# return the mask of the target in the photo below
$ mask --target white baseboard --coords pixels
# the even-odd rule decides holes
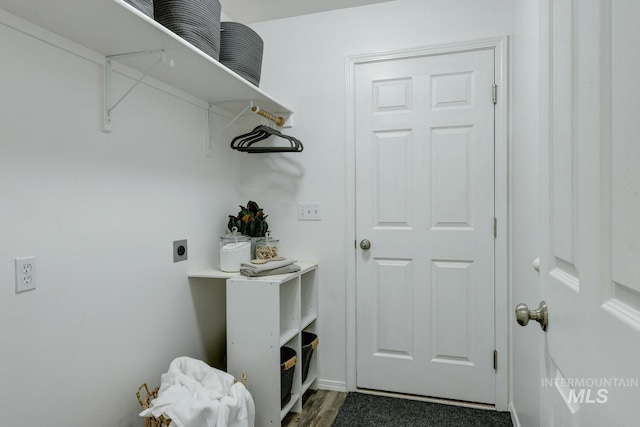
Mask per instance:
[[[339,381],[327,380],[319,379],[318,382],[318,388],[324,390],[329,390],[334,391],[345,392],[347,391],[346,384],[345,382]]]
[[[521,425],[518,418],[517,413],[513,404],[509,404],[509,411],[511,415],[512,423],[514,427],[521,427]]]

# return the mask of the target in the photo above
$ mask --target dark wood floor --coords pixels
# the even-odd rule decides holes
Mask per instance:
[[[303,397],[303,410],[299,413],[289,413],[284,419],[282,423],[282,427],[330,427],[340,408],[346,397],[347,393],[334,391],[320,390],[315,391],[309,390]]]

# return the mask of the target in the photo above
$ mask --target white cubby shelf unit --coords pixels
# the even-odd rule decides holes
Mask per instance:
[[[279,426],[283,418],[290,412],[302,412],[302,397],[308,389],[318,390],[318,348],[313,352],[306,381],[302,382],[302,332],[306,331],[318,335],[317,325],[318,305],[318,267],[316,262],[297,262],[302,269],[297,273],[258,277],[247,277],[211,269],[189,275],[190,277],[224,279],[226,284],[227,340],[227,371],[238,378],[247,373],[247,388],[251,392],[256,408],[256,427]],[[284,346],[294,349],[297,356],[290,401],[281,409],[281,390],[280,349]]]

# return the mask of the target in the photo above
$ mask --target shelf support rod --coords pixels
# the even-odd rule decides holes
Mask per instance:
[[[215,104],[209,103],[208,113],[209,135],[208,148],[206,151],[208,156],[210,157],[215,141],[234,123],[245,113],[249,110],[256,114],[266,118],[271,121],[276,125],[280,127],[285,126],[286,120],[284,117],[275,115],[265,111],[258,106],[254,104],[254,101],[249,101],[247,106],[239,113],[219,131],[214,136],[212,126],[212,120],[211,116]]]
[[[252,112],[253,112],[263,117],[264,117],[273,122],[278,126],[281,127],[285,124],[285,118],[281,116],[277,116],[263,110],[259,107],[257,106],[253,106],[252,108]]]
[[[209,148],[208,153],[210,153],[213,147],[214,141],[218,139],[224,132],[227,129],[237,120],[249,109],[254,107],[253,101],[249,101],[249,104],[228,123],[217,134],[213,135],[213,130],[211,124],[212,121],[211,118],[213,104],[209,103],[208,117],[209,121]]]
[[[163,49],[155,49],[108,56],[105,57],[104,74],[104,83],[103,132],[107,133],[111,132],[111,113],[129,93],[135,89],[138,85],[155,67],[161,63],[168,68],[173,68],[174,64],[173,59],[167,59]],[[140,78],[136,80],[132,86],[111,106],[111,90],[112,66],[111,61],[122,58],[145,55],[155,54],[160,52],[160,58],[147,69]]]

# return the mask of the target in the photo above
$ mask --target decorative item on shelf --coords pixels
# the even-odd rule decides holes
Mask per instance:
[[[153,0],[153,11],[155,20],[217,61],[220,55],[220,25],[221,5],[219,0]]]
[[[247,236],[238,233],[238,229],[234,226],[231,233],[229,233],[221,237],[219,242],[220,254],[220,270],[227,272],[239,272],[241,263],[248,262],[251,258],[251,239]]]
[[[256,254],[255,258],[259,260],[266,260],[273,259],[278,257],[279,244],[279,240],[270,238],[271,231],[267,231],[266,237],[259,239],[256,243]]]
[[[236,216],[229,215],[228,229],[231,231],[233,227],[237,227],[241,234],[252,237],[264,237],[268,229],[268,224],[265,219],[269,216],[265,214],[263,210],[255,201],[249,201],[246,207],[239,206],[241,210]]]
[[[153,19],[154,16],[153,11],[153,0],[125,0],[127,3],[133,6],[148,16]]]
[[[260,36],[253,30],[249,27],[243,24],[235,22],[221,22],[220,63],[224,65],[242,77],[256,86],[259,86],[264,44]]]
[[[269,227],[266,221],[267,215],[265,215],[263,209],[260,208],[257,203],[253,201],[249,201],[246,207],[240,206],[240,212],[235,216],[229,214],[229,220],[227,228],[231,231],[235,226],[241,234],[251,237],[252,242],[251,253],[251,258],[255,258],[256,246],[256,242],[260,237],[264,237]]]

